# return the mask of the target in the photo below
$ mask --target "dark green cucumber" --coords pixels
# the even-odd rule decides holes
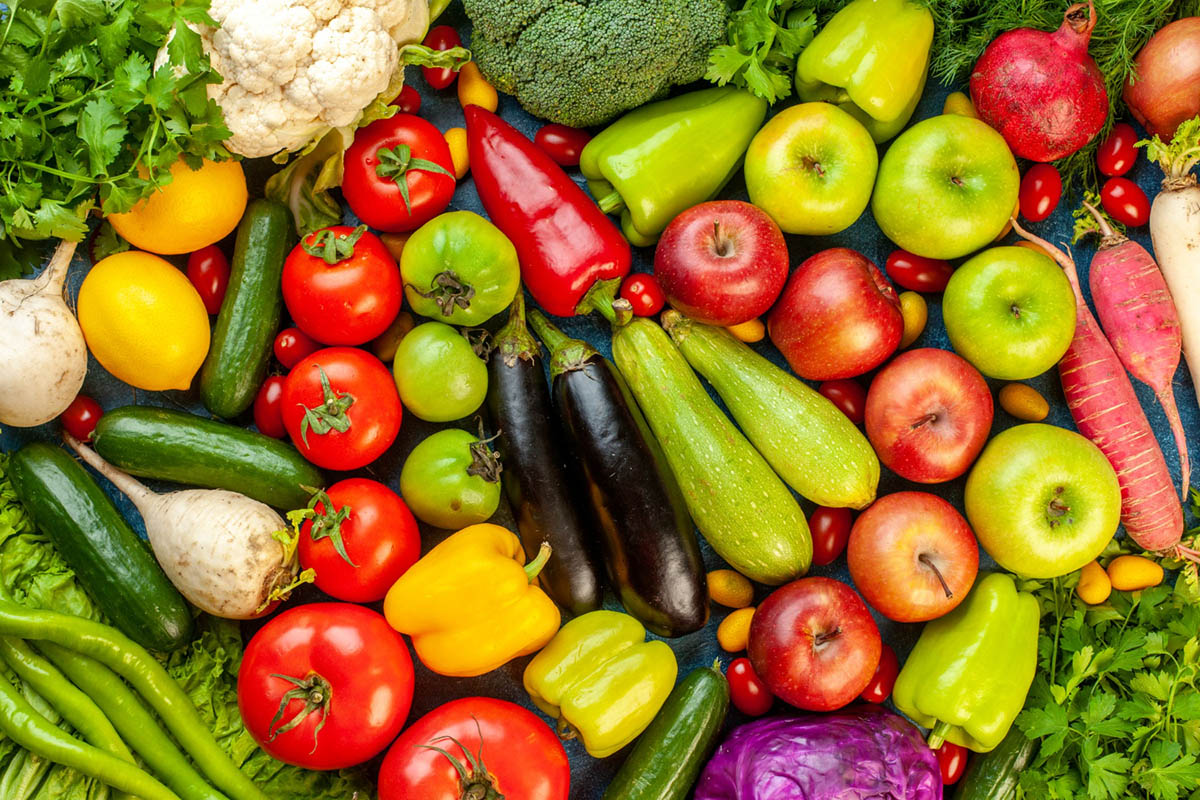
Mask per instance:
[[[163,572],[147,544],[138,537],[99,486],[79,463],[61,448],[47,442],[31,442],[16,452],[10,460],[10,475],[19,498],[39,528],[46,533],[101,610],[117,628],[147,648],[166,652],[184,646],[192,639],[193,619],[188,605]]]
[[[258,433],[181,411],[154,407],[126,406],[102,415],[93,435],[93,447],[106,460],[125,471],[137,476],[207,488],[228,489],[282,509],[303,508],[311,496],[303,487],[321,488],[325,485],[322,473],[289,444]]]
[[[288,252],[291,219],[286,206],[266,200],[255,200],[248,208],[239,225],[229,283],[213,331],[210,349],[201,371],[199,384],[201,397],[206,408],[218,417],[234,418],[249,409],[265,376],[273,340],[279,325],[282,308],[281,279],[284,262]]]
[[[986,753],[974,755],[953,800],[1012,800],[1016,797],[1019,775],[1029,764],[1037,750],[1036,743],[1027,738],[1014,724],[1004,739],[992,750]]]
[[[730,696],[728,682],[716,666],[695,669],[684,678],[672,692],[654,720],[641,736],[603,795],[603,800],[685,800],[715,746],[728,710]]]

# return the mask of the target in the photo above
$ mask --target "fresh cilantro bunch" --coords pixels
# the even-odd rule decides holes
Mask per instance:
[[[744,88],[772,103],[789,96],[793,89],[793,76],[798,55],[814,36],[817,19],[811,3],[802,4],[796,0],[747,0],[741,9],[732,13],[727,24],[727,43],[714,48],[710,55],[705,79],[722,86],[729,84]]]
[[[124,212],[156,186],[170,180],[169,168],[182,155],[196,166],[201,158],[218,159],[230,157],[221,142],[229,136],[219,107],[208,99],[206,85],[222,80],[210,67],[198,34],[186,24],[214,24],[208,13],[209,0],[0,0],[0,279],[18,274],[36,258],[23,240],[54,238],[81,240],[87,231],[86,218],[98,199],[109,212]],[[170,36],[166,63],[154,70],[155,57]]]

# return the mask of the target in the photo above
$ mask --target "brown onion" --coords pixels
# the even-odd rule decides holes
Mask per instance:
[[[1126,82],[1123,97],[1134,117],[1151,133],[1169,141],[1180,123],[1200,114],[1200,17],[1189,17],[1175,21],[1155,33],[1136,57],[1134,72]]]

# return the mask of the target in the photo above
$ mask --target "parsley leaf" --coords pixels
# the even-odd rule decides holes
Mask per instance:
[[[813,37],[816,26],[816,17],[812,7],[799,7],[797,0],[746,0],[742,8],[730,15],[727,25],[727,43],[714,48],[710,55],[705,79],[722,86],[731,84],[745,88],[772,104],[790,95],[793,87],[793,75],[797,56]]]

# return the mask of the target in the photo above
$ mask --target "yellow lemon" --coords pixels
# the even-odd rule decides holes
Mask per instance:
[[[206,357],[210,341],[209,317],[198,293],[182,272],[158,256],[138,251],[128,251],[110,256],[97,263],[86,276],[78,295],[77,314],[88,348],[102,366],[119,379],[133,386],[148,390],[187,389]]]
[[[218,241],[234,230],[243,215],[247,202],[247,187],[241,164],[235,161],[213,162],[205,160],[199,170],[193,170],[181,159],[171,167],[172,180],[125,213],[108,215],[108,219],[119,234],[137,248],[159,254],[178,254],[189,253]]]

